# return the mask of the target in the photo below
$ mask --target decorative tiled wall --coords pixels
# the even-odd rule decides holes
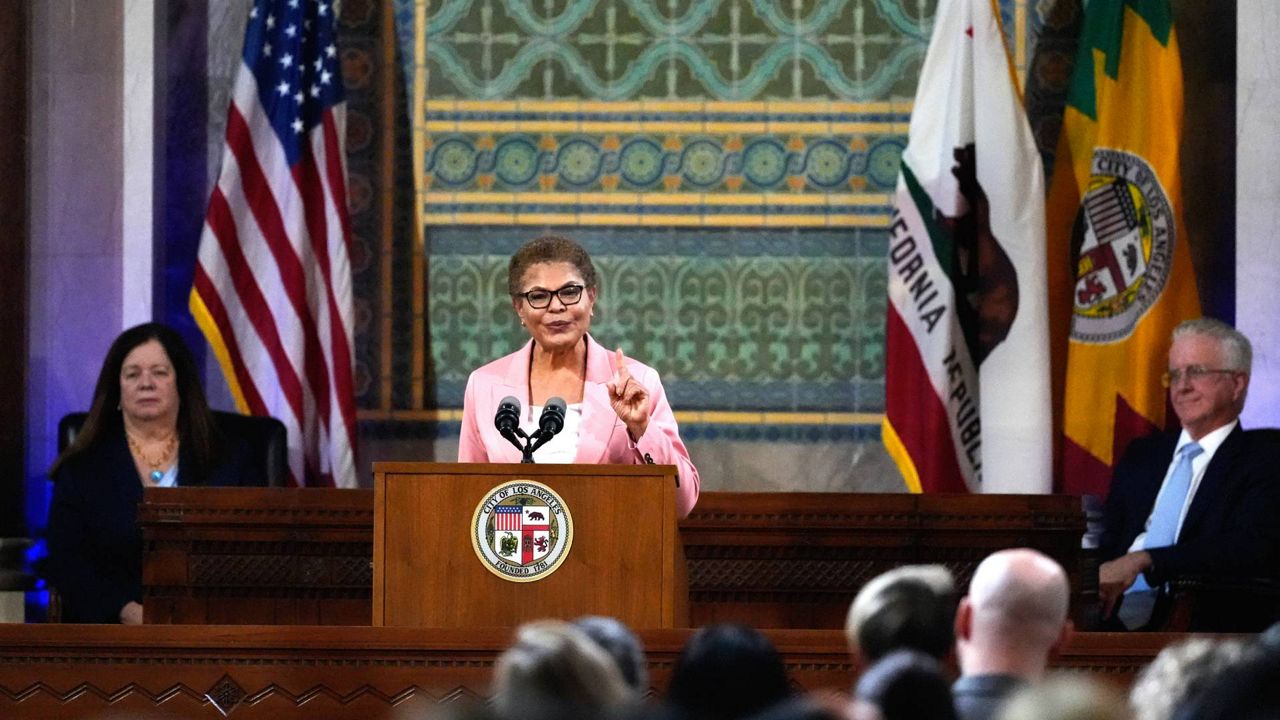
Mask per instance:
[[[471,369],[516,347],[524,338],[504,293],[506,259],[522,241],[550,229],[585,244],[602,272],[602,295],[592,333],[659,369],[707,488],[886,489],[899,483],[879,447],[878,424],[883,407],[883,325],[888,207],[936,0],[392,0],[391,9],[372,0],[345,0],[349,89],[355,76],[362,86],[351,92],[353,188],[365,187],[355,214],[358,368],[364,436],[372,441],[422,442],[445,454],[457,431],[463,385]],[[1053,1],[1001,0],[1005,25],[1019,69],[1038,63],[1031,55],[1037,34],[1064,26]],[[1049,63],[1036,97],[1053,97],[1055,76]]]

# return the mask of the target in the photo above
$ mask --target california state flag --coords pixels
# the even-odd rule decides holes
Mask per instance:
[[[884,441],[911,491],[1043,493],[1052,490],[1052,443],[1049,359],[1046,299],[1043,171],[1025,114],[993,0],[942,0],[938,6],[933,34],[921,74],[897,188],[889,245]]]

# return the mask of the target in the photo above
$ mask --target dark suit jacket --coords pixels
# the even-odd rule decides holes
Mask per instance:
[[[999,717],[1000,712],[1008,700],[1021,689],[1031,685],[1027,680],[1011,675],[992,674],[988,675],[963,676],[956,680],[952,687],[952,697],[959,720],[992,720]]]
[[[1209,463],[1185,519],[1176,545],[1148,549],[1154,564],[1144,573],[1152,587],[1183,575],[1234,577],[1280,577],[1280,430],[1244,430],[1238,425],[1221,444]],[[1145,525],[1174,454],[1178,433],[1162,433],[1133,441],[1116,467],[1104,512],[1104,527],[1100,547],[1100,560],[1107,561],[1125,554]]]
[[[109,431],[92,447],[62,465],[55,476],[48,526],[49,559],[48,574],[61,599],[63,622],[100,623],[119,623],[119,611],[130,601],[141,602],[142,537],[137,522],[137,509],[144,491],[122,430]],[[264,484],[265,478],[261,472],[246,472],[247,453],[242,438],[224,439],[218,463],[201,479],[184,452],[179,454],[179,485],[234,486],[244,484]]]

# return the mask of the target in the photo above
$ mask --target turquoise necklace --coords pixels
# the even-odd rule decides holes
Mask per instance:
[[[131,433],[126,433],[127,440],[133,454],[140,460],[151,468],[148,477],[154,483],[159,483],[165,473],[160,468],[168,466],[177,445],[177,432],[171,434],[161,455],[154,459],[147,456]]]

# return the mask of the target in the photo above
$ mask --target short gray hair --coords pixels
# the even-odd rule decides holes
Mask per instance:
[[[1195,638],[1165,648],[1139,675],[1130,691],[1130,705],[1137,720],[1169,720],[1178,708],[1210,683],[1221,672],[1244,656],[1246,649],[1245,643],[1238,640],[1217,640],[1202,638]]]
[[[495,666],[493,689],[495,707],[506,717],[555,717],[560,709],[607,714],[630,702],[634,696],[611,657],[582,631],[566,622],[555,620],[540,620],[517,627],[515,643],[500,655]]]
[[[638,697],[649,689],[647,662],[642,642],[628,626],[616,618],[604,616],[584,616],[574,620],[573,625],[580,630],[607,652],[616,663],[625,681],[635,692]]]
[[[958,599],[954,577],[944,565],[905,565],[890,570],[872,579],[859,592],[848,610],[845,631],[850,650],[873,662],[893,650],[906,648],[920,650],[941,659],[954,643],[954,615]]]
[[[1247,337],[1231,326],[1214,318],[1203,317],[1184,321],[1175,328],[1172,334],[1173,342],[1184,336],[1195,335],[1212,338],[1218,342],[1224,356],[1224,361],[1228,368],[1246,374],[1251,374],[1252,354],[1251,344]]]

